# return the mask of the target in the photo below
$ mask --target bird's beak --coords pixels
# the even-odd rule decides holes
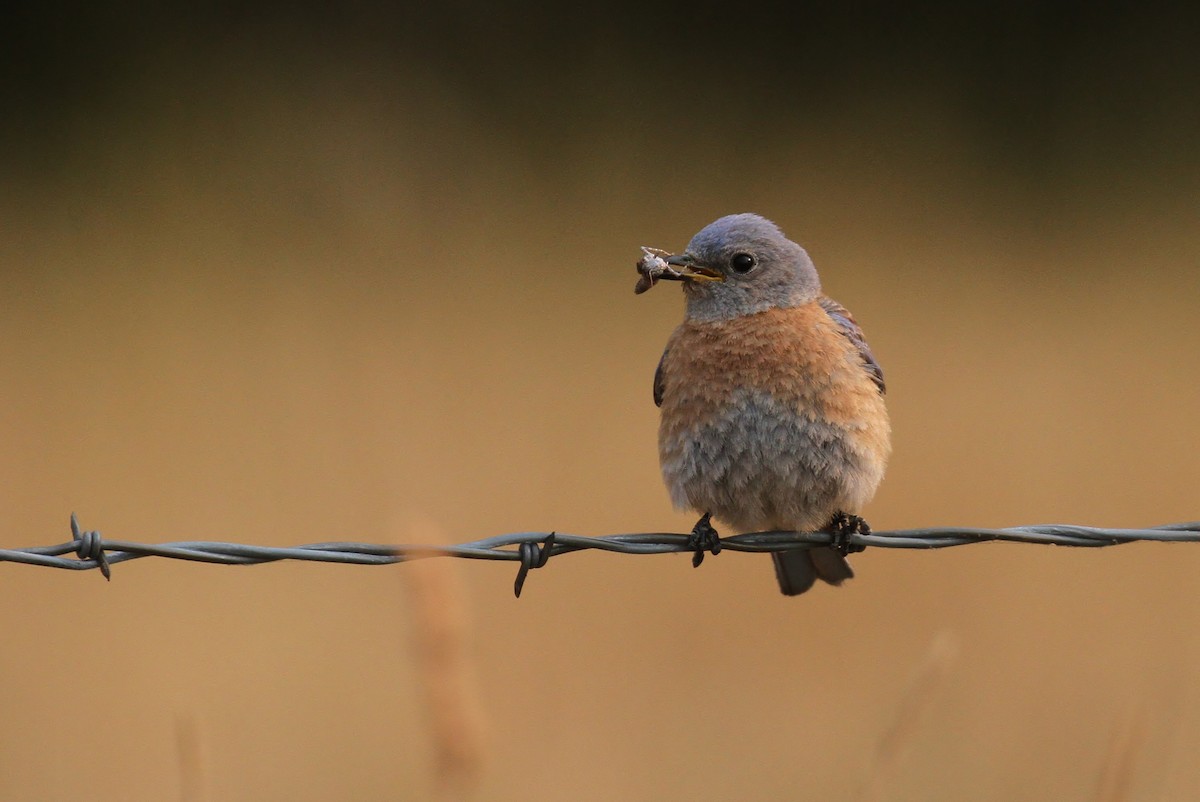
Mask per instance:
[[[721,282],[725,281],[725,276],[717,270],[698,264],[689,253],[669,255],[665,260],[667,264],[677,268],[682,268],[677,278],[664,273],[663,278],[671,278],[675,280],[704,281],[712,281]]]

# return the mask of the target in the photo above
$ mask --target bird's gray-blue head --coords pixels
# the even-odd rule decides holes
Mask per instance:
[[[804,249],[786,238],[776,224],[756,214],[742,213],[723,217],[706,226],[694,236],[683,253],[673,255],[665,261],[683,269],[687,319],[702,321],[725,320],[774,308],[794,307],[817,299],[821,294],[820,282],[814,266]]]

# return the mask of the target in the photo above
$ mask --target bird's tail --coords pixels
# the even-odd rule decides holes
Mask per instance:
[[[811,548],[772,553],[775,569],[781,592],[789,596],[799,595],[810,589],[818,578],[835,586],[854,576],[852,569],[843,555],[835,549],[827,547]]]

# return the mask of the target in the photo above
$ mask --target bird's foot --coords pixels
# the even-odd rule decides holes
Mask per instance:
[[[692,561],[693,567],[697,567],[702,563],[706,550],[716,556],[721,551],[721,542],[717,531],[710,523],[711,513],[705,513],[696,524],[688,538],[687,547],[694,552]]]
[[[853,535],[871,535],[871,529],[867,522],[862,518],[858,516],[839,511],[833,517],[827,527],[832,536],[831,546],[842,555],[865,550],[865,546],[851,542]]]

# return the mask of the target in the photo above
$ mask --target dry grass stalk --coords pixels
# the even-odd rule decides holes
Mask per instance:
[[[1114,733],[1101,768],[1095,799],[1099,802],[1124,802],[1130,798],[1135,763],[1145,737],[1145,719],[1143,707],[1139,706],[1130,711],[1123,723]]]
[[[899,706],[889,725],[880,736],[871,765],[866,774],[867,779],[857,798],[863,802],[875,802],[883,799],[887,783],[899,764],[905,748],[913,737],[921,716],[933,697],[936,690],[944,681],[958,656],[957,639],[947,630],[935,636],[924,658],[915,669],[901,697]]]
[[[425,696],[434,755],[435,786],[440,799],[459,799],[470,795],[476,787],[485,757],[485,715],[481,704],[474,662],[469,646],[471,627],[467,610],[468,604],[457,561],[451,560],[421,559],[412,563],[401,576],[409,598],[412,640],[416,655],[418,680]],[[437,527],[429,522],[421,521],[404,528],[406,542],[444,542]]]

